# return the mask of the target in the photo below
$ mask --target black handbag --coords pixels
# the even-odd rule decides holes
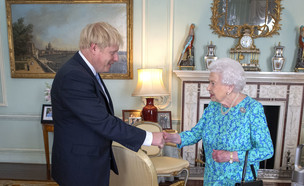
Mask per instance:
[[[245,182],[244,179],[245,181],[246,171],[247,163],[248,155],[248,151],[246,151],[245,160],[243,170],[241,183],[236,183],[235,186],[263,186],[263,181],[261,180],[257,180],[257,178],[254,167],[252,164],[250,165],[252,173],[253,173],[254,180],[252,181]]]

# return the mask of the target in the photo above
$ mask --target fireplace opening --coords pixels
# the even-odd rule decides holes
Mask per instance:
[[[273,144],[274,149],[274,153],[276,152],[276,143],[278,130],[279,118],[280,106],[267,105],[263,105],[266,118],[268,126]],[[275,153],[273,156],[273,157],[267,160],[260,162],[260,168],[263,169],[273,169],[274,167]]]

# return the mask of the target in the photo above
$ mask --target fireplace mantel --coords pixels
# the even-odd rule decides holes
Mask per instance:
[[[247,84],[242,92],[259,101],[264,105],[274,105],[280,107],[280,112],[276,144],[274,169],[280,169],[285,168],[294,163],[296,148],[300,141],[302,124],[304,96],[304,73],[288,72],[245,72]],[[182,95],[181,101],[182,105],[181,122],[181,131],[190,130],[198,121],[204,110],[204,104],[208,104],[210,100],[210,96],[207,90],[209,74],[209,71],[174,70],[173,72],[180,78],[182,87],[181,91]],[[199,149],[202,145],[200,141],[197,145],[189,146],[183,148],[183,157],[189,161],[191,166],[196,166],[196,160],[199,156]],[[289,153],[289,159],[286,157]]]
[[[283,83],[285,82],[304,83],[304,73],[292,72],[245,72],[245,76],[247,80],[247,82],[279,82]],[[173,72],[183,81],[197,81],[208,80],[209,75],[210,71],[202,71],[192,70],[194,71],[188,70],[174,70]]]

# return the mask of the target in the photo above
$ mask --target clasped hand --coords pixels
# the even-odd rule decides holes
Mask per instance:
[[[180,144],[181,143],[181,139],[178,133],[174,133],[160,132],[153,132],[153,138],[152,145],[157,146],[160,148],[163,148],[165,144],[165,143],[169,143]]]
[[[179,134],[177,133],[158,132],[153,132],[153,140],[152,145],[157,146],[160,148],[163,148],[166,142],[167,143],[181,144],[181,139]],[[213,160],[217,162],[228,162],[230,159],[230,153],[229,151],[221,150],[213,150],[212,155]]]
[[[213,150],[212,155],[213,160],[216,162],[228,162],[230,159],[230,153],[229,151],[221,150]]]

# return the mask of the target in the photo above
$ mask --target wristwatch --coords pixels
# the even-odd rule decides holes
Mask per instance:
[[[233,152],[230,152],[230,158],[229,162],[230,164],[233,163]]]

